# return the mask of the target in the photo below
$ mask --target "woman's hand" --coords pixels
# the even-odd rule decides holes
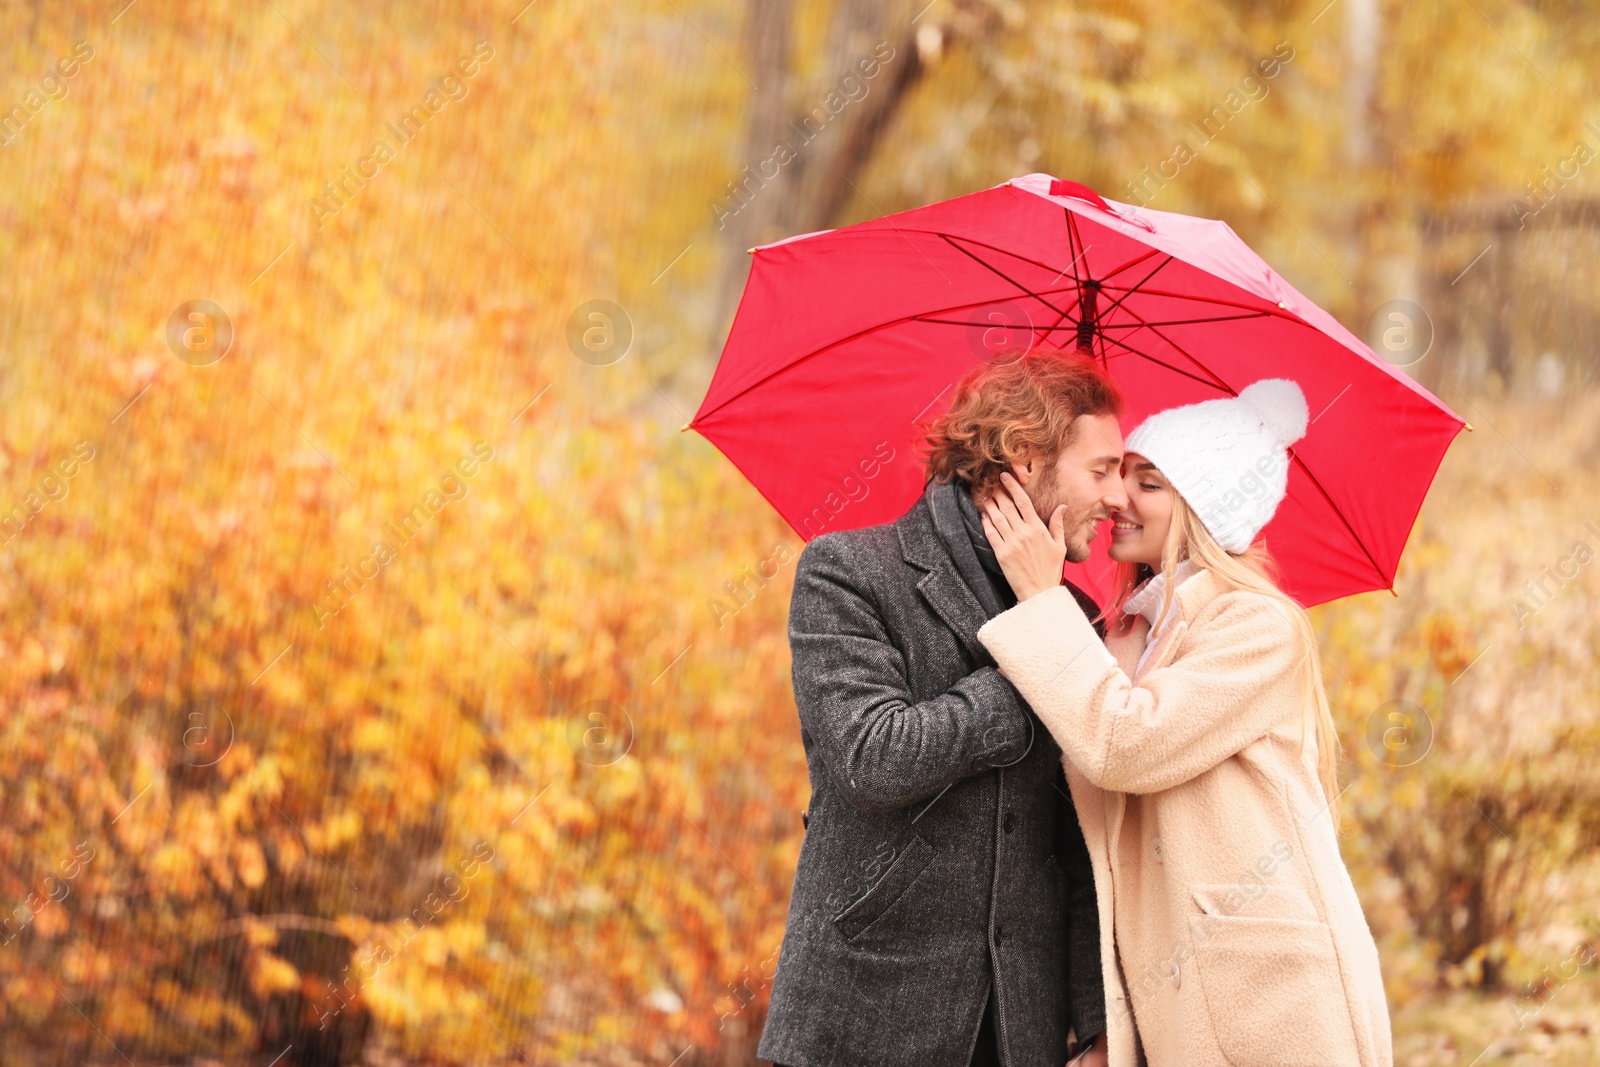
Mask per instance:
[[[1001,473],[1002,485],[984,505],[983,526],[985,534],[998,559],[1004,574],[1019,602],[1047,589],[1060,586],[1066,557],[1065,528],[1066,505],[1058,505],[1047,526],[1038,516],[1029,497],[1011,474]]]

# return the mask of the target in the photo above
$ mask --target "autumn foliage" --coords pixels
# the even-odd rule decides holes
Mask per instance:
[[[16,103],[25,119],[0,133],[0,707],[0,1067],[63,1063],[502,1063],[736,1062],[751,1055],[773,971],[809,792],[789,685],[785,617],[799,538],[704,440],[680,432],[715,355],[716,228],[751,86],[708,42],[741,59],[738,4],[627,4],[614,14],[570,4],[213,5],[174,3],[0,7],[0,119]],[[1582,566],[1521,615],[1507,603],[1588,535],[1579,474],[1600,460],[1594,405],[1475,389],[1478,430],[1453,450],[1402,568],[1397,590],[1318,610],[1331,693],[1347,744],[1347,852],[1382,938],[1399,1033],[1429,1027],[1439,990],[1490,988],[1548,1022],[1578,995],[1547,978],[1595,916],[1596,567]],[[960,39],[910,29],[894,46],[924,77],[841,212],[861,218],[1052,166],[1108,189],[1171,150],[1154,130],[1224,91],[1280,38],[1253,13],[1207,4],[1177,17],[1127,4],[1089,30],[1061,6],[961,3],[927,17]],[[1322,157],[1335,135],[1284,135],[1318,119],[1334,78],[1299,37],[1294,60],[1156,206],[1221,214],[1347,318],[1352,307],[1322,259],[1237,179],[1251,157],[1285,168],[1286,207],[1320,238],[1340,168]],[[1497,187],[1516,187],[1537,126],[1558,126],[1569,110],[1531,98],[1471,123],[1421,107],[1402,156],[1417,189],[1461,190],[1446,133],[1469,126],[1490,145]],[[1367,741],[1374,710],[1398,699],[1432,716],[1433,754],[1401,769]],[[1436,42],[1416,10],[1396,14],[1396,45],[1437,63],[1437,101],[1458,91],[1483,42]],[[594,359],[574,309],[615,300],[629,318],[627,351]],[[796,4],[796,51],[819,48],[832,7]],[[1187,67],[1185,34],[1244,64]],[[1001,82],[1016,88],[985,121],[969,99]],[[1157,92],[1123,67],[1130,58],[1174,90]],[[188,317],[193,301],[210,301],[227,319]],[[1023,129],[1025,114],[1075,118]],[[988,120],[969,146],[950,133]]]

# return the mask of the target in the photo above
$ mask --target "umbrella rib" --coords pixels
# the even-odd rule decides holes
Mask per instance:
[[[1072,213],[1067,208],[1061,207],[1067,224],[1069,263],[1067,270],[1072,272],[1075,288],[1081,296],[1083,280],[1078,273],[1077,266],[1078,260],[1088,252],[1086,247],[1083,252],[1078,252],[1075,244],[1077,236]],[[1073,329],[1076,330],[1078,324],[1076,320],[1071,320],[1070,310],[1058,311],[1058,317],[1052,329],[1059,326],[1065,321],[1071,321]],[[1087,272],[1087,263],[1084,268]],[[1057,279],[1061,276],[1058,272]]]
[[[940,231],[926,230],[918,228],[895,227],[894,232],[899,234],[916,233],[939,237],[949,241],[954,241],[958,240],[977,247],[981,247],[1000,254],[1005,255],[1043,270],[1055,270],[1052,266],[1027,256],[1021,255],[1013,251],[996,246],[969,236],[947,234]],[[1141,290],[1147,295],[1165,296],[1175,298],[1243,308],[1251,310],[1263,310],[1268,314],[1288,319],[1312,329],[1317,329],[1296,316],[1274,305],[1264,309],[1248,304],[1194,295],[1154,290]],[[1120,266],[1104,277],[1109,278],[1122,271],[1141,262],[1152,254],[1165,254],[1153,249],[1148,253]],[[1111,285],[1102,280],[1102,289],[1121,291],[1123,287]],[[1221,278],[1202,268],[1196,268],[1211,277],[1215,277],[1230,285],[1236,285]],[[1174,258],[1167,253],[1169,261]],[[865,232],[881,232],[875,230]],[[1056,272],[1058,278],[1061,272]],[[985,262],[984,266],[989,267]]]
[[[1047,333],[1059,328],[1062,322],[1070,320],[1070,312],[1054,306],[1039,293],[1028,289],[1019,282],[956,243],[958,239],[950,235],[940,234],[950,245],[1046,306],[1058,316],[1056,323],[1043,329]],[[1070,259],[1068,268],[1072,271],[1075,287],[1081,292],[1083,280],[1077,270],[1078,260],[1088,251],[1087,246],[1082,253],[1076,252],[1077,241],[1081,239],[1076,230],[1075,221],[1071,212],[1063,209],[1067,219]],[[1019,256],[1002,249],[993,249],[1029,263],[1035,263],[1026,257]],[[1030,331],[1040,329],[1029,323]],[[1071,320],[1073,328],[1077,327],[1077,320]],[[1101,358],[1104,364],[1106,354],[1102,351]],[[1060,279],[1062,271],[1055,276]]]
[[[709,410],[697,414],[691,425],[698,425],[708,418],[740,399],[745,395],[798,366],[834,348],[876,331],[918,319],[918,315],[908,315],[867,327],[852,334],[832,341],[774,370],[747,386]]]
[[[1320,481],[1295,451],[1291,448],[1289,452],[1337,516],[1374,569],[1380,579],[1387,581],[1382,568],[1373,557],[1366,545],[1337,504]],[[1215,378],[1216,374],[1158,329],[1152,328],[1151,332]],[[1238,393],[1229,385],[1218,378],[1216,379],[1234,396]]]
[[[1392,586],[1392,579],[1385,577],[1383,569],[1376,561],[1360,536],[1354,529],[1348,519],[1320,481],[1292,447],[1287,450],[1296,463],[1316,488],[1351,536],[1386,587]]]
[[[1102,328],[1108,329],[1119,328],[1137,329],[1146,327],[1200,324],[1243,320],[1267,316],[1266,311],[1258,311],[1239,315],[1181,320],[1175,320],[1148,322],[1141,320],[1133,323],[1121,324],[1103,324]]]
[[[1237,315],[1179,320],[1149,321],[1139,320],[1129,323],[1097,323],[1098,329],[1127,329],[1134,330],[1157,327],[1169,327],[1179,325],[1204,324],[1246,320],[1270,316],[1264,310]],[[966,320],[938,318],[921,315],[911,316],[912,321],[944,325],[987,326],[991,323]],[[1030,326],[1033,331],[1052,332],[1068,329],[1076,330],[1076,322],[1067,322],[1064,326],[1059,320],[1056,324]]]
[[[1379,577],[1387,583],[1383,570],[1339,506],[1309,467],[1293,448],[1288,448],[1288,453],[1303,471],[1341,522]],[[1158,330],[1152,329],[1152,333],[1170,345],[1185,357],[1214,378],[1214,383],[1208,383],[1194,375],[1165,363],[1114,338],[1104,338],[1152,362],[1197,381],[1225,389],[1230,396],[1237,396],[1237,391],[1223,381],[1186,351]]]
[[[1064,207],[1062,209],[1066,219],[1068,235],[1069,253],[1072,257],[1069,263],[1069,268],[1072,272],[1077,287],[1081,290],[1083,279],[1077,272],[1077,262],[1081,255],[1077,250],[1077,245],[1081,243],[1081,237],[1077,232],[1073,213]],[[1085,263],[1085,274],[1089,265]]]
[[[972,253],[956,242],[963,241],[1017,259],[1030,265],[1050,269],[1047,265],[1031,258],[964,236],[960,237],[940,232],[935,233],[953,247],[1017,288],[1023,293],[1036,299],[1058,315],[1055,325],[1044,328],[1047,332],[1056,328],[1063,322],[1070,319],[1070,312],[1054,306],[1039,293],[1029,289],[1003,272],[997,267]],[[1067,222],[1070,259],[1068,269],[1072,271],[1075,290],[1081,291],[1082,279],[1077,271],[1077,262],[1083,253],[1076,253],[1076,241],[1081,238],[1077,233],[1073,213],[1063,208]],[[1116,269],[1120,271],[1156,253],[1153,250]],[[1056,273],[1056,278],[1060,278],[1065,271]]]
[[[876,331],[909,322],[922,320],[926,312],[918,312],[875,324],[821,346],[772,371],[721,402],[715,408],[697,413],[690,425],[695,425],[738,400],[748,393],[797,366],[831,349]],[[992,299],[954,305],[936,310],[934,314],[982,306],[993,303]]]
[[[1228,307],[1234,307],[1282,318],[1316,329],[1297,316],[1275,306],[1264,307],[1223,299],[1162,290],[1139,289],[1140,294],[1148,296],[1158,296],[1204,303]],[[1105,288],[1121,290],[1116,286],[1105,286]]]
[[[1163,368],[1212,388],[1227,389],[1225,383],[1219,385],[1218,381],[1209,381],[1191,372],[1172,365],[1150,354],[1135,348],[1121,340],[1110,337],[1102,337],[1102,342],[1108,342]],[[1229,389],[1229,396],[1233,395]]]
[[[1129,308],[1123,308],[1124,312],[1128,314],[1145,325],[1153,334],[1171,347],[1201,371],[1211,376],[1215,384],[1226,390],[1231,395],[1237,395],[1235,390],[1220,378],[1207,366],[1170,338],[1154,327],[1144,322],[1136,312]]]
[[[1042,270],[1055,270],[1051,265],[1002,247],[996,246],[969,236],[948,234],[938,231],[913,230],[905,232],[917,232],[939,237],[949,242],[959,241],[1007,256]],[[1060,278],[1066,271],[1055,271],[1055,278]],[[979,260],[985,267],[990,265]]]
[[[946,325],[981,326],[993,326],[995,323],[976,322],[965,320],[953,319],[931,318],[919,315],[912,317],[912,321]],[[1030,330],[1048,332],[1065,329],[1076,329],[1076,323],[1069,323],[1064,325],[1058,324],[1050,326],[1042,325],[1030,326]]]
[[[993,325],[989,323],[972,322],[934,318],[928,316],[979,308],[992,305],[996,302],[996,297],[946,307],[927,312],[918,312],[881,325],[894,325],[904,321],[920,321],[944,324],[971,325]],[[1066,292],[1070,290],[1046,290],[1040,291],[1046,295],[1053,295],[1058,292]],[[1035,327],[1042,329],[1046,327]]]
[[[771,372],[732,395],[712,409],[698,413],[690,424],[698,423],[702,418],[708,418],[739,399],[751,391],[804,362],[833,348],[875,331],[910,321],[915,321],[921,317],[920,313],[904,316],[868,327],[850,335],[828,343]],[[1151,296],[1165,296],[1177,299],[1191,300],[1221,306],[1236,307],[1252,311],[1258,311],[1268,315],[1274,315],[1305,326],[1310,329],[1317,329],[1300,318],[1275,307],[1261,308],[1237,302],[1163,291],[1149,290],[1138,290],[1138,286],[1143,285],[1155,272],[1139,282],[1114,304],[1113,308],[1121,305],[1128,295],[1137,290]],[[928,234],[944,239],[952,247],[964,252],[980,264],[1013,285],[1018,285],[1013,279],[1008,278],[995,268],[954,243],[958,240],[1014,258],[1044,270],[1052,269],[1049,265],[1030,258],[969,237],[957,237],[937,231],[932,231],[917,229],[906,230],[896,229],[899,233],[914,232]],[[1059,314],[1058,323],[1069,318],[1068,313],[1055,308],[1048,302],[1023,288],[1023,292],[1036,297],[1044,304]],[[986,303],[993,303],[992,299],[960,305],[955,305],[943,310],[956,310],[963,307],[976,307]],[[1148,254],[1118,268],[1119,272],[1145,259]],[[1103,285],[1104,289],[1121,290],[1120,286]],[[1163,267],[1175,257],[1168,255]],[[1074,222],[1068,218],[1069,232]],[[1074,268],[1075,281],[1081,287]],[[1184,352],[1185,356],[1193,361],[1193,357]],[[1060,272],[1055,276],[1060,277]]]
[[[1154,268],[1143,278],[1131,287],[1109,307],[1105,310],[1104,315],[1108,315],[1116,310],[1133,294],[1141,291],[1141,287],[1158,272],[1173,261],[1173,257],[1169,254],[1163,261]]]
[[[1067,314],[1053,305],[1039,294],[1028,289],[1019,282],[1010,277],[993,265],[983,260],[961,246],[949,235],[939,234],[951,247],[956,249],[999,277],[1018,288],[1022,293],[1032,297],[1060,316]]]
[[[924,313],[918,313],[891,320],[868,327],[848,336],[838,339],[810,352],[788,364],[775,370],[747,386],[725,400],[716,407],[697,416],[695,420],[697,422],[704,418],[708,418],[739,399],[749,392],[764,385],[772,379],[805,362],[833,348],[875,331],[910,321],[925,321]],[[1155,293],[1148,291],[1144,291],[1146,295],[1164,295],[1197,300],[1203,302],[1238,307],[1268,315],[1276,314],[1280,317],[1288,318],[1295,322],[1302,322],[1297,317],[1286,315],[1276,309],[1255,309],[1243,304],[1233,302],[1213,300],[1199,297],[1185,297],[1181,294],[1164,293]],[[1184,372],[1159,361],[1124,344],[1116,342],[1130,351],[1145,357],[1177,373],[1183,374]],[[971,253],[966,253],[977,262],[1015,286],[1017,283],[975,256],[971,256]],[[1152,330],[1183,354],[1203,370],[1207,369],[1181,348],[1155,330]],[[1067,314],[1056,309],[1052,307],[1052,310],[1057,310],[1060,316],[1057,326],[1049,327],[1030,327],[1030,329],[1044,329],[1047,333],[1059,328],[1060,321],[1070,319]],[[955,310],[965,307],[978,307],[993,301],[987,300],[960,305],[955,305],[945,310]],[[1046,265],[1038,263],[1025,257],[1017,256],[1017,258],[1041,267],[1048,269]],[[1135,289],[1130,289],[1112,308],[1121,306],[1126,297],[1132,293]],[[996,251],[1004,252],[1004,250],[978,242],[971,242]],[[1135,313],[1124,307],[1124,312],[1139,318]],[[1168,256],[1161,266],[1165,266],[1174,257]],[[937,234],[937,236],[950,240],[949,235]],[[966,249],[961,249],[952,242],[952,246],[965,253]],[[1039,301],[1049,307],[1049,302],[1042,299]],[[1076,322],[1072,320],[1072,327],[1076,328]],[[1197,382],[1204,380],[1196,377]],[[1103,351],[1101,358],[1105,358]],[[1146,280],[1152,275],[1147,275]],[[1028,293],[1032,295],[1037,296],[1037,294]],[[1141,320],[1141,326],[1145,324]],[[1158,266],[1156,270],[1162,269]],[[1185,375],[1190,377],[1194,375]]]
[[[1162,254],[1160,250],[1148,247],[1145,252],[1120,266],[1105,273],[1101,279],[1103,287],[1107,280],[1114,277],[1118,274],[1139,264],[1152,256]]]
[[[1130,323],[1098,324],[1101,329],[1127,329],[1134,330],[1149,327],[1165,327],[1178,325],[1201,324],[1245,320],[1262,317],[1267,317],[1265,311],[1240,315],[1211,318],[1146,322],[1142,320]],[[923,315],[912,316],[913,321],[947,325],[988,326],[992,323],[955,319],[934,318]],[[1058,323],[1054,325],[1041,325],[1030,327],[1035,330],[1049,332],[1065,329],[1076,329],[1076,323],[1068,323],[1064,325]]]

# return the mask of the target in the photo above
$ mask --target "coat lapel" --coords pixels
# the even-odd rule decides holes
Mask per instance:
[[[1206,604],[1223,590],[1223,584],[1212,572],[1206,571],[1195,575],[1179,587],[1175,597],[1175,609],[1177,614],[1159,640],[1139,674],[1139,678],[1171,662],[1189,626],[1189,620],[1193,619]]]
[[[984,609],[962,578],[934,528],[928,504],[924,496],[895,524],[905,561],[927,572],[916,585],[923,597],[978,662],[993,663],[991,655],[977,638],[977,630],[988,620]]]
[[[1139,677],[1166,665],[1188,627],[1187,621],[1180,617],[1172,621],[1150,653],[1143,670],[1139,671]]]
[[[1132,679],[1136,666],[1148,639],[1149,623],[1143,616],[1136,616],[1132,627],[1127,634],[1108,633],[1105,639],[1106,647],[1113,655],[1122,671]]]

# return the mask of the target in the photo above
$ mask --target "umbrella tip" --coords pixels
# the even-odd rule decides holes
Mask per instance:
[[[689,431],[692,427],[691,423],[686,423],[679,428],[679,432]]]
[[[1392,595],[1398,598],[1399,595],[1392,585],[1388,588]]]
[[[754,254],[756,250],[755,246],[747,249],[747,254]]]
[[[1470,423],[1464,422],[1463,425],[1465,429],[1469,432],[1474,431],[1474,427]]]

